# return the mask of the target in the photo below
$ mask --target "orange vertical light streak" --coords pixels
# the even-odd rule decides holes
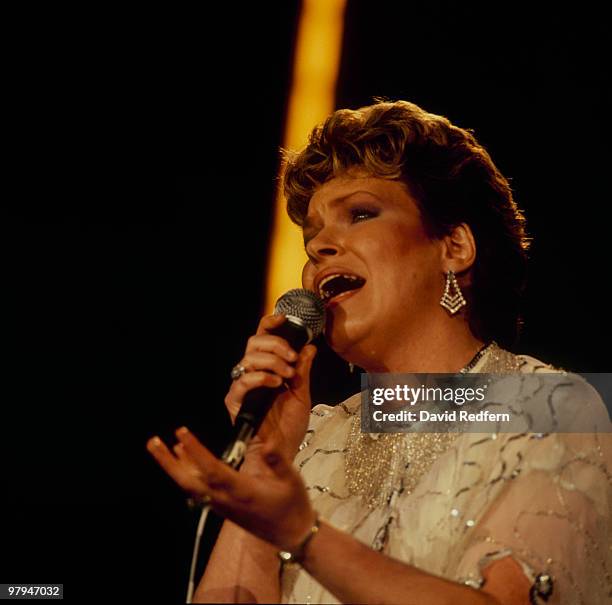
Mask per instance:
[[[306,145],[309,134],[314,126],[320,123],[333,111],[335,104],[335,92],[340,60],[346,0],[303,0],[296,41],[292,83],[289,98],[283,146],[290,149],[301,149]],[[284,197],[280,188],[277,193],[268,261],[268,274],[264,313],[271,313],[278,297],[291,288],[301,287],[301,270],[307,259],[303,249],[301,230],[289,220],[286,214]]]

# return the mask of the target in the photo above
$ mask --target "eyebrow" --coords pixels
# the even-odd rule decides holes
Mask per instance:
[[[302,230],[305,247],[309,241],[314,237],[318,231],[314,223],[307,217],[305,217],[302,226]],[[380,200],[378,196],[370,191],[362,190],[358,190],[333,199],[329,203],[330,207],[334,208],[341,205],[348,199],[353,196],[359,194],[366,194]],[[311,235],[310,232],[314,232]]]

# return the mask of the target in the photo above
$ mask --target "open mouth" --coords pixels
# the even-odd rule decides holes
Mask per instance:
[[[356,275],[344,274],[333,274],[325,277],[318,285],[318,293],[322,301],[326,304],[343,294],[360,289],[365,284],[366,280]]]

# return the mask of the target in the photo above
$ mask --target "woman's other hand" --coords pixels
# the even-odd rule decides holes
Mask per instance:
[[[292,551],[300,544],[314,523],[315,515],[302,479],[290,461],[278,450],[265,443],[252,454],[257,460],[251,473],[238,472],[216,458],[186,427],[176,430],[178,442],[174,447],[174,453],[157,437],[150,439],[146,447],[167,474],[182,488],[193,496],[209,499],[212,509],[246,530],[280,549]]]

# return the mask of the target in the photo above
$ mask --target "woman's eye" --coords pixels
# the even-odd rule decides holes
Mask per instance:
[[[351,211],[352,222],[359,222],[377,216],[378,213],[376,211],[364,208],[353,208]]]

